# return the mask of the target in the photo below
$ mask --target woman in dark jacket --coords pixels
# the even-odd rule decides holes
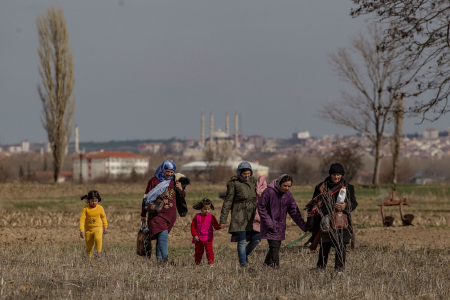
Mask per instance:
[[[343,166],[339,163],[335,163],[330,166],[329,175],[324,181],[315,187],[313,198],[316,205],[312,206],[310,202],[307,207],[310,215],[317,211],[316,226],[312,230],[313,234],[310,241],[318,241],[320,245],[319,256],[317,264],[317,268],[323,269],[327,266],[329,252],[333,246],[335,249],[335,269],[338,271],[343,271],[345,266],[346,254],[346,246],[349,244],[351,236],[353,233],[350,213],[355,210],[358,204],[356,200],[354,186],[345,181],[343,177],[345,173]],[[329,217],[331,221],[335,211],[341,211],[347,216],[348,222],[348,229],[333,229],[332,226],[328,226],[330,230],[326,233],[321,230],[319,225],[322,218]],[[339,192],[342,187],[346,187],[346,196],[343,204],[336,203]]]
[[[268,266],[275,267],[279,267],[279,250],[281,246],[281,242],[285,239],[286,223],[286,215],[288,213],[297,225],[304,231],[306,231],[305,224],[297,205],[292,195],[289,190],[292,185],[292,176],[284,174],[276,180],[273,180],[263,192],[259,201],[258,202],[258,210],[261,221],[261,231],[260,229],[261,238],[268,239],[269,249],[264,264]]]
[[[237,169],[237,176],[232,177],[227,184],[227,192],[222,207],[220,221],[221,228],[223,228],[227,222],[228,215],[231,209],[231,219],[229,231],[232,235],[231,242],[237,242],[237,247],[239,262],[241,266],[246,266],[248,262],[248,257],[260,241],[260,236],[259,232],[253,230],[253,223],[256,207],[256,180],[253,176],[252,167],[248,162],[241,162]]]

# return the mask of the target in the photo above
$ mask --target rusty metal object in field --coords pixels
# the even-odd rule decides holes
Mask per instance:
[[[410,206],[407,202],[406,198],[402,197],[399,193],[395,188],[396,187],[392,187],[392,189],[385,202],[378,206],[381,206],[381,213],[383,224],[384,227],[388,227],[392,226],[394,221],[394,217],[390,216],[385,216],[384,211],[384,207],[387,206],[399,206],[399,211],[403,226],[413,225],[412,224],[412,220],[414,219],[414,215],[410,214],[403,215],[403,208],[402,210],[403,205],[405,205]],[[399,200],[394,200],[394,194],[398,196]]]

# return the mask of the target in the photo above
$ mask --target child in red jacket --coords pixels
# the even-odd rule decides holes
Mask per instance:
[[[193,237],[192,243],[195,243],[195,262],[198,266],[201,262],[204,250],[206,249],[206,256],[208,260],[209,265],[213,266],[214,262],[214,256],[212,244],[213,242],[213,228],[217,230],[221,229],[215,217],[209,213],[211,209],[215,209],[212,203],[209,199],[206,198],[193,205],[194,210],[200,210],[201,212],[196,215],[193,220],[191,226],[191,233]]]

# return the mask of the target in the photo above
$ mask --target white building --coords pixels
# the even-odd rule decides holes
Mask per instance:
[[[27,140],[23,140],[21,144],[22,152],[28,153],[30,150],[30,142]]]
[[[310,134],[309,131],[303,131],[301,132],[297,132],[293,133],[293,138],[296,139],[306,139],[310,138]]]
[[[215,167],[224,166],[228,167],[232,170],[236,170],[238,166],[242,161],[228,161],[223,164],[219,162],[215,161],[208,164],[206,161],[195,161],[182,166],[182,171],[185,172],[199,172],[197,171],[203,172]],[[252,168],[254,176],[257,178],[263,175],[267,177],[269,172],[269,167],[261,165],[257,163],[253,162],[249,162]]]
[[[91,181],[95,179],[108,177],[112,178],[123,177],[128,177],[132,175],[133,169],[138,175],[143,175],[147,173],[149,165],[149,158],[144,156],[128,152],[99,151],[97,152],[91,152],[86,154],[76,155],[73,158],[73,174],[74,180],[79,180],[81,172],[82,181]]]
[[[429,139],[438,138],[439,136],[439,131],[433,128],[428,128],[424,131],[423,136],[423,138]]]
[[[138,152],[143,153],[151,153],[155,154],[159,153],[163,151],[163,146],[165,146],[161,143],[158,143],[154,142],[152,143],[148,143],[140,144],[137,146],[138,150]]]

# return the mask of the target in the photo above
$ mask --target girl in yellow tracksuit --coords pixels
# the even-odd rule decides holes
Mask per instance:
[[[100,255],[102,248],[102,234],[107,234],[107,225],[108,227],[106,216],[104,210],[102,206],[98,205],[98,202],[101,202],[101,197],[99,193],[95,190],[91,190],[87,194],[80,198],[82,200],[86,199],[87,205],[83,207],[80,217],[79,223],[80,237],[85,238],[88,256],[91,257],[92,255],[92,250],[94,247],[94,242],[97,251]]]

